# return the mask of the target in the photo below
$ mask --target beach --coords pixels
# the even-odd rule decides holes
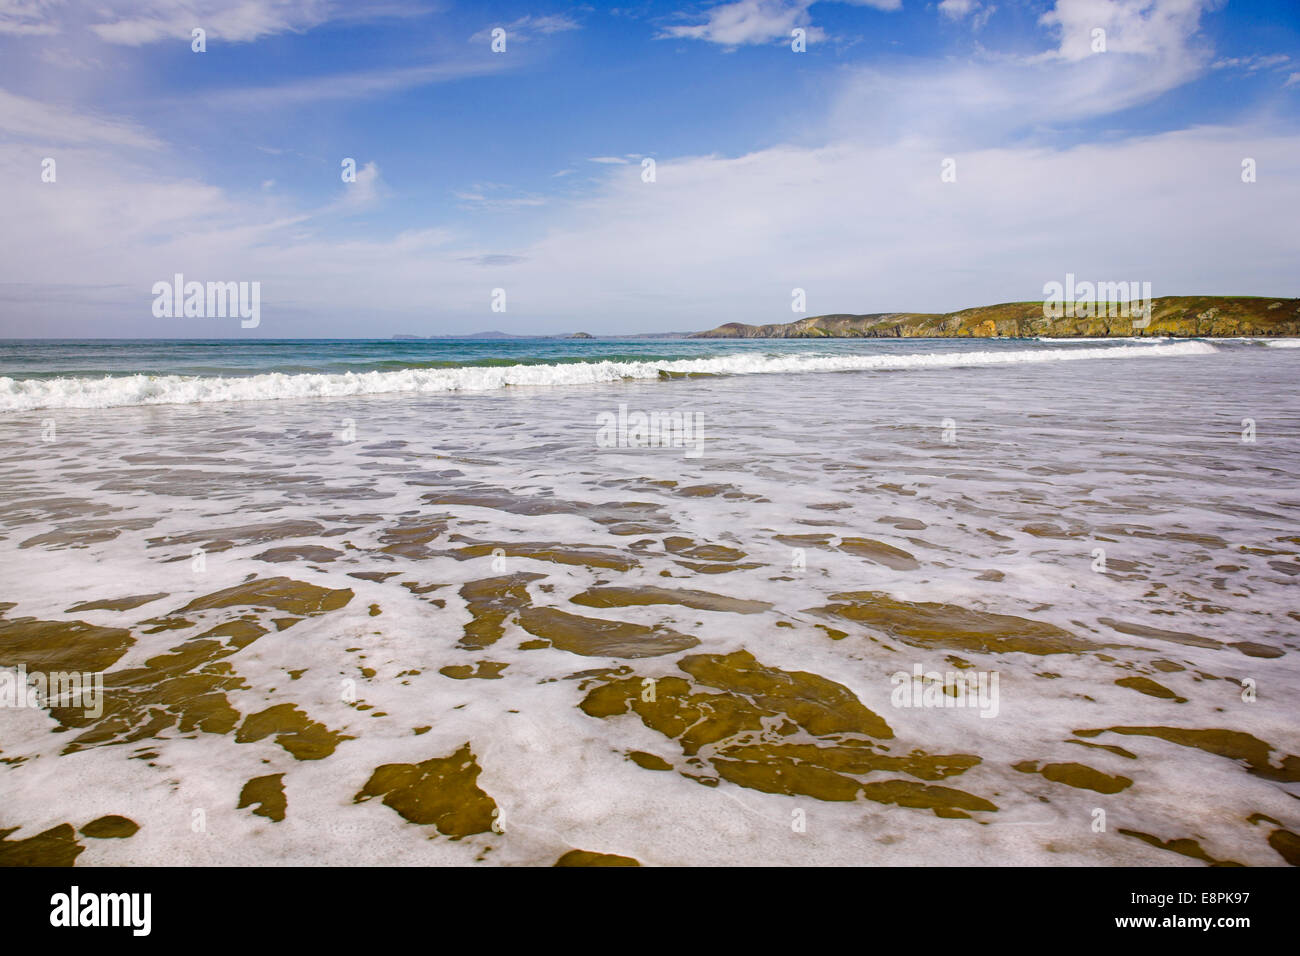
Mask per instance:
[[[1300,401],[1294,340],[1130,341],[552,342],[157,346],[0,348],[0,667],[102,678],[102,711],[57,703],[0,707],[0,858],[85,864],[553,864],[560,860],[655,865],[1280,865],[1300,859],[1300,738],[1293,700],[1300,687]]]

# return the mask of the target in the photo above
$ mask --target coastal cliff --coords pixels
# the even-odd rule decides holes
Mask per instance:
[[[1300,300],[1242,296],[1168,296],[1153,299],[1150,325],[1134,329],[1134,318],[1111,315],[1047,319],[1041,301],[1009,303],[972,308],[946,314],[916,313],[836,314],[810,317],[784,324],[754,325],[727,323],[709,331],[696,333],[690,338],[990,337],[1085,337],[1174,336],[1179,337],[1300,336]]]

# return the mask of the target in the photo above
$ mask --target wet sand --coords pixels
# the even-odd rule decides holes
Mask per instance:
[[[1287,351],[1037,366],[705,378],[466,395],[404,396],[24,413],[0,421],[1,667],[103,675],[104,709],[0,706],[0,864],[843,864],[1283,865],[1300,860],[1300,734],[1292,701],[1300,686],[1300,405]],[[703,415],[706,450],[598,447],[596,416],[619,406]],[[959,675],[997,675],[996,715],[964,696]],[[1244,416],[1259,423],[1255,443],[1240,441]],[[39,440],[46,417],[58,418],[58,440]]]

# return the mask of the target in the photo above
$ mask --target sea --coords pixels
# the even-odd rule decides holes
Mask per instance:
[[[0,341],[0,861],[151,864],[648,865],[1286,865],[1300,847],[1300,591],[1300,352],[1297,340],[830,339],[826,340],[611,339]]]

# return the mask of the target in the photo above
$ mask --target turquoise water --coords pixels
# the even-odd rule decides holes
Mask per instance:
[[[1032,339],[750,339],[746,340],[664,339],[645,340],[612,338],[587,340],[557,339],[490,340],[474,339],[401,340],[383,339],[264,340],[0,340],[0,376],[18,379],[75,376],[129,375],[240,376],[274,372],[288,374],[339,374],[408,369],[580,363],[673,361],[728,356],[903,354],[978,350],[1045,349],[1061,346]]]
[[[0,341],[0,413],[60,408],[102,408],[138,405],[228,403],[404,393],[487,392],[510,388],[572,388],[641,380],[840,372],[948,374],[969,367],[1163,358],[1233,352],[1276,353],[1277,342],[1140,339],[744,339],[581,339],[538,338],[507,340],[459,339],[417,340],[167,340]]]
[[[417,368],[570,363],[589,361],[649,361],[687,359],[750,351],[783,355],[809,343],[789,340],[766,341],[597,339],[593,340],[539,339],[509,340],[457,339],[417,340],[369,339],[275,340],[112,340],[0,340],[0,375],[18,378],[77,375],[130,374],[223,375],[366,372]]]

